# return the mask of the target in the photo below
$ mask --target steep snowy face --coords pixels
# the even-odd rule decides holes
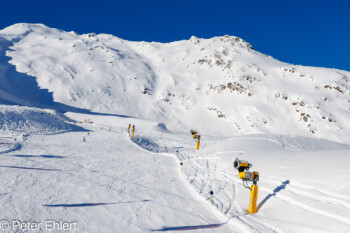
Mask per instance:
[[[161,79],[173,80],[162,87],[163,96],[170,92],[163,103],[183,105],[176,97],[183,95],[189,96],[188,105],[188,111],[184,113],[186,120],[201,129],[211,127],[212,131],[224,132],[228,134],[237,133],[246,134],[260,132],[319,136],[344,141],[349,140],[349,125],[347,121],[350,111],[349,72],[320,68],[296,66],[280,62],[270,57],[254,51],[249,44],[236,37],[226,36],[206,40],[193,37],[188,41],[176,42],[168,44],[159,44],[129,43],[133,48],[144,56],[148,54],[158,54],[158,57],[154,56],[150,57],[152,66]],[[176,94],[177,90],[182,92]]]
[[[139,93],[144,87],[151,88],[154,76],[149,66],[135,53],[122,45],[123,41],[120,41],[120,46],[110,47],[105,45],[93,34],[79,36],[72,32],[67,33],[56,29],[51,29],[41,25],[35,25],[19,24],[5,29],[1,33],[2,37],[13,42],[11,47],[6,51],[6,55],[13,59],[9,62],[15,65],[18,71],[27,74],[36,78],[39,86],[52,92],[53,101],[64,103],[72,106],[99,111],[112,113],[119,112],[126,112],[131,115],[131,110],[139,105],[146,102],[132,93]]]
[[[298,66],[281,62],[254,50],[250,44],[237,37],[227,36],[204,39],[193,37],[187,40],[168,43],[130,42],[111,35],[101,34],[97,35],[93,34],[79,35],[73,32],[66,32],[36,24],[17,24],[0,31],[0,40],[8,45],[1,48],[9,61],[2,57],[0,68],[10,63],[16,67],[17,72],[11,72],[10,76],[24,75],[35,77],[39,87],[52,93],[53,101],[98,112],[122,114],[165,123],[170,130],[180,131],[195,128],[202,133],[225,136],[258,133],[286,134],[319,137],[344,142],[350,141],[350,101],[349,72],[331,69]],[[9,96],[1,93],[7,91],[0,88],[0,97],[9,101]],[[16,102],[13,96],[11,102]]]

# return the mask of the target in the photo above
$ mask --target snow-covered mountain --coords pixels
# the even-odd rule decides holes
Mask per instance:
[[[16,24],[0,31],[0,204],[5,211],[0,212],[0,232],[45,232],[53,230],[46,225],[48,220],[67,223],[69,232],[149,232],[190,230],[194,232],[350,232],[350,174],[348,169],[350,146],[343,143],[350,142],[350,103],[349,72],[332,69],[297,66],[281,62],[254,50],[251,45],[237,37],[227,36],[204,39],[195,38],[171,43],[130,42],[110,35],[82,35],[50,28],[40,24]],[[236,157],[250,162],[259,174],[259,192],[257,200],[257,213],[248,215],[249,191],[242,183],[232,165]],[[200,150],[195,150],[196,143],[188,132],[191,128],[200,131],[201,137]],[[135,139],[131,138],[126,129],[128,124],[136,125]],[[35,231],[29,223],[41,224]],[[60,232],[64,229],[56,229],[51,232]]]
[[[196,128],[207,134],[226,136],[266,133],[272,133],[324,138],[341,142],[350,142],[350,89],[349,84],[350,72],[333,69],[309,67],[284,63],[254,50],[250,44],[237,37],[226,36],[203,39],[193,37],[188,40],[167,43],[131,42],[106,34],[87,34],[83,35],[51,28],[41,24],[16,24],[0,31],[0,48],[1,52],[0,67],[1,72],[0,99],[2,103],[13,103],[30,106],[55,108],[55,110],[64,110],[69,106],[90,111],[131,116],[165,123],[169,129],[180,131]]]

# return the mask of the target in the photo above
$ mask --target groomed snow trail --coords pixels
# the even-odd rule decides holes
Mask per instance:
[[[77,222],[77,232],[137,232],[162,231],[181,229],[205,229],[205,232],[229,232],[242,231],[246,229],[244,225],[234,226],[219,212],[198,195],[183,179],[175,156],[166,156],[145,151],[131,142],[124,130],[101,130],[100,127],[83,126],[91,131],[90,135],[85,132],[73,132],[54,135],[32,135],[24,142],[21,150],[6,153],[1,155],[0,204],[5,211],[1,212],[0,219],[40,222],[47,220]],[[25,232],[16,227],[7,232]],[[85,136],[86,142],[82,142]]]
[[[350,174],[346,168],[349,152],[349,146],[324,140],[311,139],[273,135],[260,135],[237,137],[227,139],[203,135],[200,150],[195,152],[195,143],[189,133],[176,133],[170,132],[152,122],[133,118],[125,118],[68,113],[67,116],[80,121],[90,117],[94,124],[77,124],[87,130],[49,135],[31,135],[20,141],[20,136],[1,138],[1,157],[0,204],[6,211],[1,213],[1,219],[40,222],[51,220],[77,223],[77,232],[149,232],[153,231],[232,232],[345,232],[350,230],[349,216],[350,200],[348,196]],[[249,190],[244,189],[232,165],[236,157],[247,160],[253,164],[252,170],[260,171],[258,203],[258,214],[248,215]],[[131,140],[125,128],[129,123],[136,124],[135,140]],[[211,206],[209,191],[214,190],[214,202]],[[336,168],[330,166],[330,153],[333,161],[337,162]],[[25,232],[17,227],[8,232]],[[13,151],[15,145],[21,146]],[[183,162],[182,171],[179,162]]]

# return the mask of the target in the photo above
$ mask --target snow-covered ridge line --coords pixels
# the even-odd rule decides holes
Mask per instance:
[[[192,128],[200,129],[203,134],[227,136],[268,133],[322,138],[342,142],[350,142],[350,127],[347,121],[350,117],[350,72],[333,69],[310,67],[287,64],[255,51],[250,44],[237,37],[231,36],[216,37],[209,39],[200,39],[195,37],[185,40],[168,43],[127,41],[108,34],[87,34],[81,35],[47,27],[41,24],[16,24],[0,31],[0,39],[9,43],[9,47],[2,47],[2,53],[0,70],[7,70],[15,68],[7,77],[21,75],[22,80],[26,76],[35,77],[41,92],[47,89],[46,94],[51,96],[53,101],[67,105],[102,113],[119,114],[165,123],[171,131],[186,131]],[[0,86],[0,101],[22,102],[21,96],[12,97]],[[28,103],[38,103],[37,99],[30,101],[26,97]]]

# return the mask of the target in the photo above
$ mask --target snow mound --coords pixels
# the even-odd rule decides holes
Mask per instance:
[[[168,133],[169,131],[164,123],[158,123],[158,124],[153,126],[152,129],[154,131],[165,133]]]
[[[48,134],[64,132],[72,130],[75,127],[63,121],[68,119],[57,115],[52,111],[26,107],[0,105],[0,130],[1,134],[10,134],[14,135],[25,134]]]

